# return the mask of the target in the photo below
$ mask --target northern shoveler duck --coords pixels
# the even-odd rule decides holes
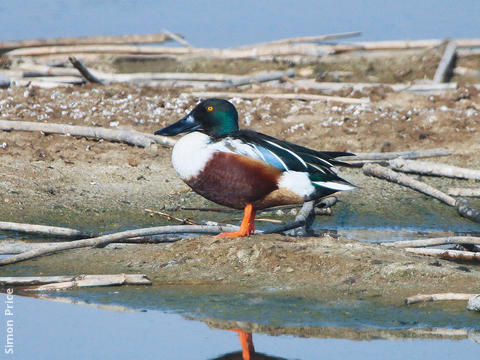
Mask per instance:
[[[281,205],[298,204],[327,196],[338,191],[355,189],[355,186],[337,176],[331,168],[335,165],[348,165],[334,158],[352,154],[345,152],[317,151],[250,130],[240,130],[238,126],[238,114],[234,105],[224,99],[208,99],[200,102],[186,117],[154,133],[158,135],[172,136],[182,133],[189,133],[178,140],[173,149],[172,158],[173,167],[184,182],[200,195],[216,203],[237,209],[244,209],[244,217],[239,231],[219,234],[218,237],[230,237],[247,236],[254,232],[254,218],[257,210]]]

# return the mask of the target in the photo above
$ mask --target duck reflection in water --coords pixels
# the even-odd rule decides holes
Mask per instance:
[[[237,332],[242,348],[242,352],[234,352],[225,354],[218,357],[212,360],[286,360],[283,358],[274,356],[270,356],[265,354],[255,352],[253,342],[252,333],[239,329],[228,329],[231,331]]]

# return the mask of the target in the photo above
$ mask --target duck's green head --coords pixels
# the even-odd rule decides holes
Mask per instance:
[[[223,99],[208,99],[201,102],[186,116],[175,123],[155,132],[156,135],[173,136],[181,133],[199,130],[204,132],[209,135],[215,137],[220,137],[238,130],[238,114],[233,104]]]

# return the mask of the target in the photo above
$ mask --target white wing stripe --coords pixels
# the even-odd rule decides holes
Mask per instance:
[[[307,167],[307,165],[303,159],[299,156],[290,150],[283,147],[273,142],[266,140],[264,140],[268,143],[284,150],[291,154],[301,162],[306,169]]]
[[[323,187],[329,188],[331,189],[343,191],[344,190],[351,190],[355,189],[355,187],[351,185],[339,183],[337,182],[328,181],[324,182],[320,181],[313,182],[313,183]]]

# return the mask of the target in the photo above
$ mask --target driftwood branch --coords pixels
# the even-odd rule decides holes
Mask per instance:
[[[89,71],[83,63],[75,57],[70,55],[69,60],[73,66],[77,69],[86,80],[92,83],[101,84],[99,85],[104,85],[104,83]]]
[[[163,33],[167,35],[170,39],[174,40],[179,43],[183,45],[188,47],[192,47],[192,45],[188,42],[181,36],[177,34],[170,32],[169,30],[163,29],[162,32]]]
[[[456,205],[458,213],[462,216],[476,222],[480,223],[480,210],[472,208],[469,203],[468,200],[462,198],[458,198],[456,202]]]
[[[465,168],[444,164],[416,161],[401,159],[395,159],[388,162],[391,168],[397,171],[426,175],[441,176],[455,178],[467,179],[480,180],[480,170],[471,169]]]
[[[223,83],[215,86],[222,89],[226,89],[254,83],[268,82],[269,81],[278,80],[284,77],[291,77],[295,76],[295,72],[293,69],[289,69],[289,70],[281,72],[268,72],[250,76],[243,77],[239,79],[233,81],[229,80]]]
[[[69,125],[49,123],[29,122],[18,121],[0,120],[0,130],[9,131],[40,131],[44,133],[50,133],[74,136],[81,136],[107,140],[121,142],[142,147],[148,147],[154,143],[160,144],[164,146],[173,146],[175,141],[164,137],[145,134],[133,131],[126,130],[108,129],[96,127],[92,127]]]
[[[444,193],[424,183],[414,179],[408,176],[394,171],[385,167],[383,167],[377,164],[365,164],[363,167],[363,171],[366,175],[375,177],[383,179],[405,186],[429,196],[433,197],[451,206],[456,206],[456,200]]]
[[[471,297],[476,296],[476,294],[456,293],[441,293],[437,294],[418,294],[414,296],[408,297],[406,300],[406,304],[413,304],[425,302],[438,301],[444,301],[459,300],[468,301]]]
[[[237,47],[237,49],[247,49],[261,47],[281,45],[298,43],[307,42],[315,42],[332,40],[344,38],[360,36],[363,33],[356,31],[358,32],[349,32],[332,34],[312,36],[298,37],[279,40],[268,42],[260,43],[256,44]]]
[[[235,231],[239,228],[235,226],[217,226],[195,225],[180,225],[176,226],[166,226],[124,231],[119,233],[109,234],[93,238],[61,243],[51,246],[29,251],[0,260],[0,266],[19,262],[45,255],[47,255],[61,251],[86,247],[104,246],[108,244],[119,240],[136,237],[160,234],[183,233],[215,233]]]
[[[66,238],[84,238],[88,237],[95,236],[95,234],[91,232],[86,232],[74,229],[61,227],[57,227],[41,225],[28,224],[8,222],[0,222],[0,230],[5,231],[12,231],[33,234],[49,236],[56,236]]]
[[[440,83],[447,82],[448,78],[450,77],[451,69],[454,64],[456,55],[456,49],[457,47],[454,41],[449,41],[445,49],[444,53],[435,73],[433,80],[434,83]]]
[[[151,285],[152,283],[145,274],[114,274],[112,275],[90,275],[68,276],[45,276],[23,277],[0,277],[0,286],[6,287],[15,286],[36,286],[27,289],[31,290],[41,290],[62,289],[74,287],[106,286],[121,285],[127,284],[132,285]]]
[[[294,100],[302,100],[327,101],[354,104],[361,104],[370,102],[368,99],[346,98],[347,97],[332,96],[309,94],[287,93],[250,93],[228,92],[212,92],[195,92],[185,93],[183,94],[201,98],[219,97],[232,98],[258,99],[261,98],[285,99]]]
[[[456,199],[420,181],[414,179],[406,175],[381,166],[377,164],[365,164],[363,167],[363,172],[367,175],[383,179],[405,186],[441,201],[450,206],[456,207],[459,214],[464,217],[476,222],[480,222],[480,211],[471,207],[468,201],[462,198]]]
[[[454,68],[453,73],[456,75],[464,76],[468,76],[480,78],[480,71],[474,69],[463,67],[458,66]]]
[[[436,246],[450,244],[469,244],[480,245],[480,237],[458,236],[451,236],[453,237],[430,238],[426,239],[412,240],[406,240],[391,242],[385,242],[381,243],[381,245],[390,247],[405,248],[411,247],[416,248],[414,247]]]
[[[400,152],[368,153],[357,153],[353,156],[346,156],[338,158],[343,161],[361,161],[378,160],[378,161],[394,159],[398,158],[409,159],[446,156],[451,155],[453,151],[443,148],[435,148],[433,149],[419,150]]]
[[[447,193],[451,196],[473,197],[480,197],[480,188],[448,188]]]
[[[111,36],[72,37],[31,40],[13,41],[4,41],[0,42],[0,52],[13,49],[21,48],[48,46],[84,45],[113,44],[131,44],[135,43],[139,44],[156,43],[160,43],[168,41],[172,39],[171,34],[162,33],[158,34],[146,34]]]
[[[255,58],[267,56],[305,55],[314,56],[320,56],[325,54],[325,47],[313,44],[293,44],[291,45],[280,45],[273,47],[265,47],[249,49],[219,49],[179,47],[149,46],[119,45],[87,45],[65,46],[35,47],[20,49],[16,49],[8,52],[5,54],[12,57],[25,56],[40,56],[51,55],[74,54],[107,54],[130,55],[150,55],[200,57],[231,59],[242,58]]]
[[[427,256],[439,257],[445,259],[459,260],[474,261],[480,261],[480,253],[476,252],[455,250],[437,249],[410,248],[405,248],[406,252],[412,253],[420,255]]]
[[[422,84],[407,84],[401,83],[397,84],[375,83],[367,83],[323,82],[319,82],[314,79],[297,79],[295,81],[297,86],[305,88],[329,92],[340,91],[346,88],[350,88],[354,91],[363,91],[367,88],[378,87],[385,87],[390,88],[395,92],[409,92],[423,94],[428,94],[450,90],[454,90],[458,87],[456,83],[446,83],[436,84],[432,83]]]

